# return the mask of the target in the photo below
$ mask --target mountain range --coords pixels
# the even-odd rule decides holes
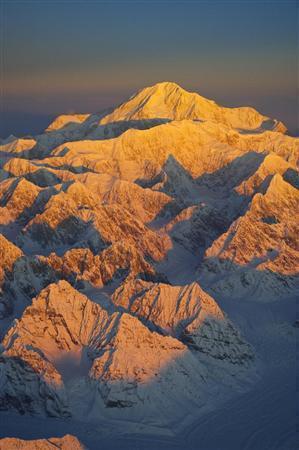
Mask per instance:
[[[21,414],[97,424],[127,421],[150,428],[174,429],[188,417],[189,422],[219,407],[231,398],[251,390],[264,373],[262,357],[250,332],[234,312],[246,305],[254,305],[256,315],[268,304],[292,301],[299,293],[299,249],[298,244],[299,180],[298,171],[299,139],[288,135],[285,125],[248,107],[228,108],[183,89],[175,83],[163,82],[141,90],[116,108],[94,114],[59,115],[41,135],[18,138],[13,136],[0,140],[0,339],[0,410]]]

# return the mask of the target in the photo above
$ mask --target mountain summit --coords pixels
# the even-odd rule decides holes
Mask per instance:
[[[212,100],[207,99],[196,93],[192,93],[185,90],[175,83],[171,82],[161,82],[149,87],[144,88],[139,91],[101,120],[101,124],[105,124],[113,122],[133,120],[156,119],[182,120],[186,119],[193,120],[208,120],[223,124],[235,128],[246,129],[267,128],[285,131],[284,125],[276,120],[272,120],[250,107],[229,108],[220,106]]]

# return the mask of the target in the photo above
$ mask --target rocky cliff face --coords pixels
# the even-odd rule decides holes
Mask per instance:
[[[11,272],[15,263],[23,254],[21,250],[16,246],[5,238],[4,236],[0,234],[0,258],[1,262],[0,271],[0,282],[3,283],[5,276],[5,274]]]
[[[191,346],[191,348],[218,359],[225,359],[234,364],[239,364],[253,357],[250,347],[244,342],[239,334],[226,317],[213,299],[201,289],[197,283],[185,286],[172,286],[165,284],[150,283],[142,281],[133,281],[123,285],[113,294],[113,300],[116,305],[121,306],[132,314],[138,317],[161,332],[174,336]]]

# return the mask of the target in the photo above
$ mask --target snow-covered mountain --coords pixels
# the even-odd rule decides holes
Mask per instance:
[[[228,230],[217,239],[213,243],[206,251],[201,277],[213,285],[212,289],[238,296],[255,288],[252,296],[258,299],[270,294],[273,297],[282,295],[282,291],[293,291],[298,285],[299,256],[298,249],[298,234],[299,190],[284,180],[280,174],[276,173],[272,178],[265,194],[259,193],[255,194],[246,213],[231,224]]]
[[[138,300],[145,304],[137,312],[134,304],[126,312],[121,308],[108,310],[88,299],[64,280],[45,288],[7,332],[2,342],[2,353],[0,361],[1,380],[0,409],[13,408],[20,412],[45,413],[51,416],[62,416],[77,415],[76,405],[85,391],[87,397],[92,396],[92,402],[98,404],[92,414],[99,417],[104,408],[139,406],[140,402],[144,403],[148,397],[152,408],[157,408],[167,395],[169,404],[184,401],[201,402],[201,397],[207,397],[206,391],[209,379],[206,365],[219,366],[224,359],[221,376],[230,371],[229,365],[247,366],[253,359],[253,352],[225,317],[215,302],[195,285],[177,288],[159,284],[125,285],[124,289],[130,291],[134,297],[148,287],[148,295]],[[157,311],[153,311],[150,318],[146,312],[155,296],[155,289],[161,295],[160,306],[156,304]],[[118,291],[113,303],[121,307],[127,294]],[[156,331],[144,324],[142,318],[157,326]],[[203,363],[201,353],[210,357]],[[182,311],[175,313],[180,303]],[[80,404],[81,411],[88,406]],[[88,408],[84,415],[90,415]]]
[[[0,146],[0,409],[34,415],[62,417],[98,424],[102,421],[139,423],[164,427],[216,408],[226,399],[250,388],[261,368],[260,354],[238,315],[226,310],[227,299],[263,305],[268,301],[294,297],[298,292],[299,280],[298,215],[299,211],[298,174],[299,139],[287,135],[284,125],[249,108],[225,108],[194,93],[189,93],[174,83],[159,83],[140,91],[118,107],[96,114],[60,115],[41,135],[24,138],[8,137]]]
[[[163,82],[141,90],[134,95],[126,102],[122,104],[109,114],[103,117],[100,123],[102,124],[126,120],[140,120],[158,118],[163,118],[171,120],[181,120],[185,119],[194,120],[207,120],[227,125],[236,128],[255,129],[263,126],[276,128],[280,131],[285,129],[284,125],[280,122],[276,121],[272,121],[267,117],[262,115],[252,108],[247,107],[239,108],[227,108],[219,106],[213,101],[205,98],[196,93],[190,93],[183,89],[175,83],[169,82]]]
[[[64,450],[87,450],[87,448],[80,443],[76,437],[70,435],[66,435],[61,438],[54,438],[30,440],[25,440],[14,438],[8,438],[0,439],[0,450],[53,450],[57,449]]]

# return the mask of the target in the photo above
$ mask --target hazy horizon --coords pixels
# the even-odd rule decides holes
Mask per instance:
[[[293,135],[298,129],[298,119],[296,95],[297,71],[297,29],[295,1],[261,2],[190,2],[155,1],[149,2],[116,1],[110,2],[30,1],[26,2],[2,0],[2,60],[1,69],[2,99],[0,136],[34,134],[42,131],[56,114],[73,112],[95,112],[118,104],[141,88],[166,80],[176,82],[187,90],[194,91],[225,106],[252,106],[265,115],[282,120]]]

